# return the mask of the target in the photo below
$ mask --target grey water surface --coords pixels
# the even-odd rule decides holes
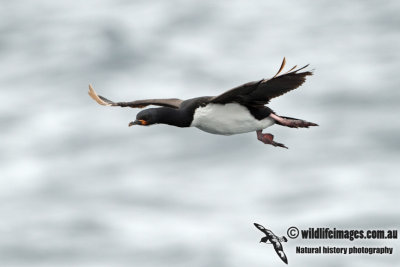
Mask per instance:
[[[257,221],[278,235],[285,235],[288,227],[326,227],[346,229],[400,229],[400,119],[400,15],[400,1],[178,1],[113,1],[109,0],[67,1],[13,1],[1,0],[0,12],[0,266],[96,266],[204,266],[227,267],[252,266],[285,266],[270,245],[258,243],[262,235],[252,224]],[[300,89],[273,100],[270,105],[278,114],[305,119],[321,125],[310,129],[293,129],[277,126],[266,129],[290,150],[264,145],[251,133],[227,137],[208,134],[194,128],[182,129],[167,126],[127,127],[139,110],[101,107],[87,96],[88,83],[92,83],[97,92],[113,100],[173,97],[188,98],[205,95],[215,95],[245,82],[274,76],[284,55],[289,66],[309,64],[315,72]],[[399,266],[399,240],[329,241],[291,239],[283,244],[290,266]],[[394,247],[394,255],[300,255],[295,253],[296,246],[318,246],[322,244],[341,246]]]

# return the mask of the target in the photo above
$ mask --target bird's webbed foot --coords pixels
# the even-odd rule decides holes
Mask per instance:
[[[284,144],[276,142],[273,141],[274,136],[273,135],[268,133],[264,134],[263,135],[262,130],[258,130],[257,132],[256,130],[257,135],[257,139],[265,144],[269,144],[274,146],[276,147],[280,147],[288,149]]]

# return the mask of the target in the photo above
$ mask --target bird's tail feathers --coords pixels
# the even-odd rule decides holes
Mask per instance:
[[[286,237],[284,236],[283,236],[279,238],[279,241],[282,242],[287,242],[288,241]]]

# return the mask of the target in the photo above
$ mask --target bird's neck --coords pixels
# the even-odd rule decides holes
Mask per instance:
[[[183,111],[182,113],[182,110],[166,107],[162,107],[164,108],[157,108],[157,122],[162,124],[166,124],[179,127],[189,127],[191,123],[191,121]]]

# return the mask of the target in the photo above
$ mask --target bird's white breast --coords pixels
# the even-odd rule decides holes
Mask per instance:
[[[264,129],[274,124],[274,120],[269,117],[262,120],[258,120],[254,118],[247,108],[236,103],[231,103],[227,104],[209,104],[204,107],[200,107],[195,110],[193,120],[190,126],[196,127],[204,131],[215,134],[226,135],[230,135],[255,131]]]

